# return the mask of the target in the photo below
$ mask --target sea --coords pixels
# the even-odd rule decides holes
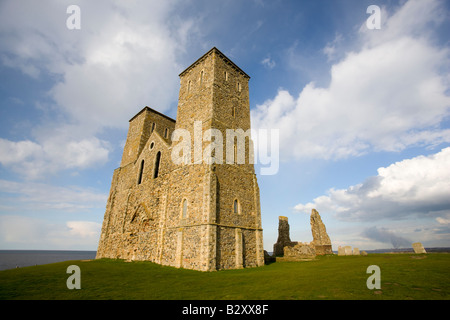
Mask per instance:
[[[0,250],[0,270],[4,270],[39,265],[73,260],[84,260],[95,259],[96,251],[73,251],[51,250]]]

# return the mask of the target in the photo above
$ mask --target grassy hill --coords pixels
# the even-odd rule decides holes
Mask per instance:
[[[214,300],[219,299],[232,300],[236,299],[251,300],[346,299],[450,299],[450,254],[433,253],[425,255],[405,254],[371,254],[367,256],[322,256],[313,261],[297,262],[277,262],[258,268],[212,272],[203,272],[165,267],[148,262],[126,262],[119,260],[70,261],[45,265],[0,271],[0,299],[163,299]],[[66,272],[68,265],[79,265],[81,272],[81,290],[69,290],[66,285],[66,281],[69,276]],[[366,285],[367,278],[372,274],[365,273],[369,265],[379,265],[381,272],[381,289],[369,290]]]

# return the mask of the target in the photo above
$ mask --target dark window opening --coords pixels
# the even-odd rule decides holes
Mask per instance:
[[[153,178],[157,178],[159,174],[159,168],[160,164],[161,152],[159,151],[156,156],[155,165],[154,173]]]
[[[138,179],[138,185],[141,184],[142,180],[143,173],[144,167],[144,160],[141,161],[141,162],[139,174]]]

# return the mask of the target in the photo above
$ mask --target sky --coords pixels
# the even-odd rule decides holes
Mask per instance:
[[[383,1],[348,0],[284,1],[280,0],[102,1],[1,0],[0,5],[0,249],[96,250],[114,169],[119,167],[128,127],[128,120],[146,105],[176,119],[180,72],[215,46],[251,77],[249,84],[252,127],[279,130],[279,170],[273,175],[257,175],[260,190],[264,248],[270,252],[277,239],[278,216],[289,217],[291,241],[311,242],[310,215],[312,207],[319,211],[335,250],[345,245],[366,249],[410,247],[412,242],[422,242],[425,247],[450,247],[450,34],[450,2],[435,0]],[[69,28],[74,12],[66,9],[72,5],[79,7],[79,28]],[[378,13],[367,9],[372,4],[380,9]]]

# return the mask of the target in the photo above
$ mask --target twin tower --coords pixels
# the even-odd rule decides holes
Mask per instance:
[[[211,129],[219,130],[225,138],[227,129],[250,130],[250,115],[248,82],[250,77],[215,47],[205,54],[180,74],[179,102],[176,121],[148,107],[143,109],[129,121],[129,129],[120,167],[114,171],[96,258],[113,258],[151,261],[159,264],[204,271],[262,266],[264,261],[259,192],[257,181],[250,155],[251,142],[249,137],[245,142],[246,157],[244,163],[231,162],[225,159],[226,154],[224,146],[223,161],[199,161],[193,158],[197,150],[184,154],[186,162],[173,162],[173,152],[180,141],[171,141],[174,130],[183,129],[190,134],[191,141],[184,141],[185,145],[195,146],[195,136],[201,128],[200,153],[214,140],[206,134]]]

